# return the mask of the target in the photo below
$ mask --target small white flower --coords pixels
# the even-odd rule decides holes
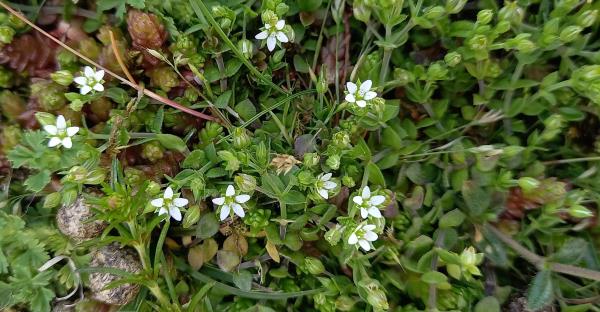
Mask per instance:
[[[216,205],[221,206],[220,217],[221,221],[225,220],[230,215],[232,211],[242,219],[245,215],[244,208],[240,205],[243,204],[250,200],[250,195],[244,194],[235,195],[235,189],[233,185],[229,185],[226,190],[225,196],[217,198],[212,199],[212,202]]]
[[[337,187],[337,183],[333,181],[330,181],[332,176],[331,172],[326,174],[321,174],[318,178],[316,182],[316,185],[317,191],[324,199],[328,199],[329,197],[329,191],[334,189]]]
[[[282,43],[287,43],[289,40],[286,34],[282,31],[285,26],[285,20],[278,20],[274,25],[269,23],[264,25],[264,30],[259,33],[255,36],[255,39],[263,40],[266,39],[267,41],[267,47],[269,51],[273,51],[278,41]]]
[[[367,106],[368,102],[376,97],[377,97],[377,92],[371,91],[372,82],[371,80],[367,80],[357,85],[351,82],[347,82],[346,85],[347,93],[345,97],[345,100],[350,103],[356,103],[359,107],[363,108]]]
[[[365,251],[369,251],[371,248],[371,242],[376,241],[379,236],[373,231],[376,227],[375,225],[365,224],[359,224],[349,237],[348,244],[353,245],[358,243],[361,248]]]
[[[379,195],[371,196],[371,194],[369,186],[365,186],[362,191],[361,196],[354,196],[353,201],[360,209],[361,216],[364,220],[370,216],[368,215],[378,218],[382,217],[379,207],[385,200],[385,196]]]
[[[50,139],[48,143],[48,147],[60,147],[60,144],[66,148],[72,148],[72,142],[71,137],[75,135],[79,131],[79,127],[67,127],[66,121],[63,115],[59,115],[56,119],[56,125],[46,125],[42,128],[50,135]]]
[[[88,94],[91,90],[100,91],[98,92],[104,91],[104,86],[102,85],[103,81],[104,74],[104,70],[95,71],[95,70],[88,66],[85,66],[83,74],[85,75],[74,78],[74,82],[78,84],[80,89],[80,93],[83,95]]]
[[[184,198],[173,198],[174,194],[171,187],[167,187],[164,192],[163,197],[154,199],[151,201],[151,205],[159,209],[158,213],[159,215],[168,214],[174,219],[178,221],[182,221],[182,215],[180,209],[188,204],[188,200]]]

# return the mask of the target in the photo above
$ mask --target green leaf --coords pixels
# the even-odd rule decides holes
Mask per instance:
[[[249,291],[251,290],[252,282],[252,275],[249,271],[245,270],[242,270],[237,273],[233,274],[233,283],[239,288],[245,291]]]
[[[309,71],[309,66],[305,59],[300,55],[298,54],[296,54],[293,59],[294,65],[295,68],[297,72],[306,73],[310,72]]]
[[[232,90],[227,90],[229,91],[226,91],[222,94],[215,100],[214,104],[217,108],[221,108],[222,109],[228,106],[233,92]]]
[[[385,180],[383,175],[381,171],[378,166],[374,163],[370,162],[366,167],[366,170],[368,170],[368,174],[369,178],[368,177],[369,182],[373,185],[379,185],[385,188]]]
[[[491,204],[491,196],[482,187],[477,185],[472,181],[464,181],[461,192],[466,204],[470,211],[473,216],[478,216],[482,215],[485,211]]]
[[[217,219],[215,213],[209,213],[202,215],[197,225],[196,232],[196,236],[201,239],[206,239],[211,237],[217,233],[219,229],[219,223]]]
[[[446,282],[447,282],[447,277],[442,273],[435,271],[429,271],[421,276],[421,280],[426,283],[431,284],[440,284]]]
[[[26,185],[28,189],[34,192],[40,192],[50,181],[51,175],[49,171],[44,170],[34,175],[28,177],[24,184]]]
[[[536,311],[552,303],[554,294],[553,291],[552,272],[548,270],[543,270],[538,273],[533,280],[532,284],[528,290],[527,299],[527,308],[533,311]]]
[[[248,120],[255,116],[257,112],[256,108],[252,102],[248,99],[245,99],[236,105],[234,109],[239,115],[243,120]]]
[[[165,148],[178,151],[183,152],[187,150],[187,147],[184,141],[179,137],[174,135],[168,134],[157,134],[156,137],[157,139]]]
[[[106,90],[106,96],[110,98],[115,102],[119,104],[123,105],[127,103],[131,100],[131,98],[125,90],[121,88],[115,87],[113,87]]]
[[[456,227],[462,224],[465,218],[465,214],[460,211],[461,210],[455,209],[448,212],[441,217],[439,223],[440,228],[447,228]]]
[[[287,192],[281,199],[283,202],[289,205],[302,204],[306,203],[306,199],[303,193],[300,192],[295,190],[290,190],[292,191]]]
[[[182,164],[183,169],[184,168],[190,168],[197,169],[199,168],[207,162],[206,155],[204,151],[202,150],[194,150],[185,158]]]
[[[474,312],[500,312],[500,304],[496,298],[492,296],[487,296],[489,297],[485,297],[479,301],[476,305],[474,309]]]
[[[42,312],[51,311],[50,301],[53,299],[55,295],[53,291],[49,289],[40,287],[34,290],[28,299],[30,304],[31,311],[38,311]]]
[[[220,177],[225,176],[228,174],[227,170],[224,169],[220,167],[216,167],[208,170],[205,175],[208,178],[216,178]]]

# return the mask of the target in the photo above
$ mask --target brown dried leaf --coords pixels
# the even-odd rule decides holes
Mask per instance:
[[[230,236],[224,241],[223,246],[223,250],[231,251],[236,253],[241,256],[245,256],[248,252],[248,243],[245,237],[235,234]]]
[[[269,241],[267,241],[266,245],[266,249],[269,255],[274,261],[278,263],[280,262],[280,258],[279,253],[275,245],[273,244]]]

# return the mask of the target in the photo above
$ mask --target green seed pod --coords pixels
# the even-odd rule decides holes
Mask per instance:
[[[568,209],[568,213],[572,216],[576,218],[586,218],[593,217],[594,215],[592,211],[591,211],[587,208],[581,205],[573,205]]]
[[[356,185],[355,181],[351,176],[345,175],[342,178],[342,184],[350,188],[354,187]]]
[[[436,20],[443,16],[446,12],[443,6],[435,6],[427,9],[425,11],[423,15],[426,19],[432,20]],[[449,0],[452,1],[457,1],[455,0]],[[463,0],[458,0],[461,1]]]
[[[400,86],[404,86],[414,81],[415,79],[413,73],[407,70],[400,68],[395,68],[393,73],[394,79],[398,82]]]
[[[592,26],[596,22],[598,14],[598,10],[587,10],[577,17],[577,21],[578,25],[584,28]]]
[[[318,275],[322,274],[325,270],[323,263],[318,259],[313,257],[306,257],[305,260],[305,265],[306,269],[310,274],[314,275]]]
[[[520,7],[516,1],[514,2],[506,2],[504,7],[499,10],[498,16],[501,21],[507,21],[513,24],[520,24],[524,17],[524,10]]]
[[[62,70],[54,72],[50,75],[52,80],[60,85],[65,86],[69,86],[73,81],[73,75],[70,71],[66,70]]]
[[[241,52],[246,58],[251,59],[253,55],[254,47],[253,43],[249,40],[247,39],[243,39],[239,41],[238,42],[238,48]]]
[[[342,295],[337,298],[335,302],[335,307],[337,310],[344,311],[352,311],[356,304],[356,300],[355,300],[348,296]]]
[[[251,143],[251,139],[247,132],[247,130],[243,128],[234,128],[232,135],[233,139],[233,146],[238,149],[242,149],[249,146]]]
[[[535,178],[527,177],[522,177],[517,180],[519,187],[526,193],[532,192],[533,191],[539,187],[541,183],[536,179]]]
[[[460,12],[463,8],[467,2],[467,0],[448,0],[446,1],[445,10],[450,14],[455,14]]]
[[[477,23],[482,25],[486,25],[490,23],[492,20],[494,15],[493,11],[489,9],[485,9],[478,12],[477,17]]]
[[[559,37],[562,42],[565,43],[573,41],[577,38],[583,29],[583,28],[579,26],[575,26],[571,25],[573,26],[568,26],[561,31]]]
[[[461,62],[462,58],[461,54],[453,51],[445,55],[444,60],[444,61],[448,66],[453,67],[457,65]]]

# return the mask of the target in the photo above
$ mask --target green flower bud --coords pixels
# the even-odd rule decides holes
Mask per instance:
[[[337,310],[344,311],[351,311],[354,307],[357,301],[348,296],[342,295],[337,298],[335,302],[335,306]]]
[[[475,35],[473,36],[467,40],[467,43],[468,47],[474,50],[485,50],[487,49],[488,41],[487,37],[483,35]]]
[[[248,134],[246,129],[239,127],[234,129],[232,134],[233,138],[233,146],[238,149],[242,149],[249,146],[251,144],[251,140]]]
[[[141,156],[146,159],[153,163],[163,158],[164,154],[163,155],[163,150],[159,142],[157,141],[153,141],[143,145],[142,150]]]
[[[48,209],[56,207],[61,203],[61,194],[58,192],[54,192],[47,195],[44,200],[43,207],[43,208]]]
[[[592,211],[585,207],[581,205],[573,205],[568,209],[568,213],[572,216],[576,218],[586,218],[593,217],[594,215]]]
[[[282,3],[277,4],[276,8],[275,9],[276,14],[280,16],[284,16],[288,11],[289,10],[289,6],[282,2]]]
[[[192,37],[188,35],[183,35],[178,37],[175,46],[176,51],[177,51],[184,55],[188,56],[195,53],[196,51],[196,45]]]
[[[553,129],[559,129],[562,127],[564,120],[563,116],[558,114],[554,114],[544,120],[543,122],[546,127],[546,128]]]
[[[342,232],[343,228],[336,224],[336,226],[325,233],[324,237],[329,244],[333,246],[335,246],[340,240],[342,236]]]
[[[331,155],[326,161],[326,165],[331,168],[331,169],[336,170],[339,168],[341,160],[339,155]]]
[[[62,70],[54,72],[50,75],[52,80],[57,83],[63,86],[69,86],[73,81],[73,75],[70,71],[66,70]]]
[[[498,15],[499,19],[503,21],[507,21],[513,24],[517,24],[521,23],[524,17],[524,10],[520,7],[516,1],[514,2],[506,2],[504,7],[500,9]]]
[[[241,192],[247,193],[252,192],[256,190],[257,183],[256,179],[252,176],[246,174],[240,173],[234,177],[234,181]]]
[[[60,66],[60,68],[74,68],[79,69],[79,66],[77,66],[77,61],[78,63],[77,57],[73,54],[67,51],[63,50],[61,50],[57,55],[57,60]]]
[[[304,170],[299,172],[297,178],[298,178],[298,182],[302,185],[311,185],[314,183],[315,179],[311,172],[306,170]]]
[[[478,12],[477,17],[477,23],[483,25],[485,25],[491,22],[493,18],[494,14],[492,10],[488,9],[486,9]]]
[[[447,65],[451,67],[453,67],[457,65],[461,62],[462,58],[460,53],[456,52],[453,51],[445,55],[444,60]]]
[[[304,156],[303,161],[303,165],[309,168],[312,168],[318,165],[320,161],[320,156],[316,153],[305,153]]]
[[[26,27],[26,23],[16,16],[11,14],[8,18],[8,24],[12,27],[16,29],[21,29]]]
[[[536,179],[535,178],[527,177],[522,177],[517,181],[520,188],[526,193],[532,192],[533,191],[539,187],[541,183]]]
[[[44,110],[48,111],[59,110],[65,105],[67,101],[64,96],[65,88],[51,81],[44,80],[31,84],[31,93],[38,101],[40,105]]]
[[[577,17],[577,21],[578,25],[584,28],[592,26],[596,21],[598,14],[598,10],[587,10]]]
[[[15,30],[12,28],[8,26],[0,26],[0,43],[7,44],[11,43],[13,39],[15,34]]]
[[[191,205],[187,210],[182,223],[183,228],[187,229],[190,228],[199,221],[200,217],[200,210],[199,206],[195,205]]]
[[[256,145],[256,157],[259,164],[267,164],[269,159],[268,153],[269,153],[265,144],[264,141],[260,141],[260,143]]]
[[[84,180],[82,182],[85,184],[95,185],[100,184],[105,181],[106,175],[106,170],[102,168],[96,168],[88,173]]]
[[[128,167],[124,169],[125,180],[128,185],[136,185],[141,184],[144,180],[144,175],[143,171],[140,170],[133,167]]]
[[[445,10],[450,14],[455,14],[460,12],[463,8],[467,2],[467,0],[448,0],[446,1]]]
[[[519,40],[517,44],[516,49],[522,52],[527,53],[533,52],[536,48],[536,45],[531,41],[527,39],[523,39],[525,40]]]
[[[359,282],[359,287],[364,289],[367,294],[368,292],[367,302],[372,306],[375,311],[384,310],[388,310],[389,306],[385,292],[380,288],[382,288],[378,281],[369,278],[365,278]]]
[[[310,274],[314,275],[318,275],[322,274],[325,270],[323,263],[318,259],[313,257],[306,257],[304,262],[306,269]]]
[[[365,0],[355,0],[353,3],[353,12],[354,16],[356,19],[365,23],[368,23],[370,19],[371,13],[371,9],[366,5]]]
[[[65,177],[64,176],[65,181],[75,182],[79,182],[82,183],[86,178],[88,174],[88,170],[85,167],[81,166],[75,166],[70,169]]]
[[[438,62],[437,62],[430,65],[427,70],[427,79],[432,81],[439,80],[444,80],[447,78],[448,70],[442,63]]]
[[[559,37],[561,41],[565,43],[570,42],[576,39],[583,29],[582,27],[578,26],[567,26],[567,27],[563,29],[560,33]]]
[[[276,13],[270,10],[266,10],[261,14],[261,18],[264,24],[276,24],[279,19]]]
[[[149,196],[153,196],[161,192],[161,188],[160,184],[154,181],[150,181],[147,187],[146,188],[146,192]]]
[[[341,148],[345,148],[350,146],[350,137],[348,133],[344,131],[340,131],[335,133],[332,138],[332,142],[336,147]]]
[[[347,175],[346,175],[342,177],[342,184],[350,188],[354,187],[356,184],[353,178]]]
[[[245,39],[241,39],[243,40],[238,41],[238,48],[245,57],[250,59],[253,55],[253,48],[254,50],[253,43],[249,40]]]
[[[432,20],[436,20],[443,16],[446,12],[444,8],[440,6],[436,6],[426,9],[423,15],[426,19]],[[454,1],[456,0],[452,0],[450,1]]]
[[[500,34],[504,33],[510,30],[510,22],[506,21],[499,21],[495,28],[495,33],[496,31],[499,35]]]
[[[401,68],[395,68],[393,73],[394,79],[398,82],[400,86],[404,86],[414,81],[416,79],[415,78],[412,72],[406,70]]]
[[[327,79],[323,73],[325,72],[323,70],[317,81],[316,86],[317,93],[322,95],[326,93],[329,88],[328,85]]]

